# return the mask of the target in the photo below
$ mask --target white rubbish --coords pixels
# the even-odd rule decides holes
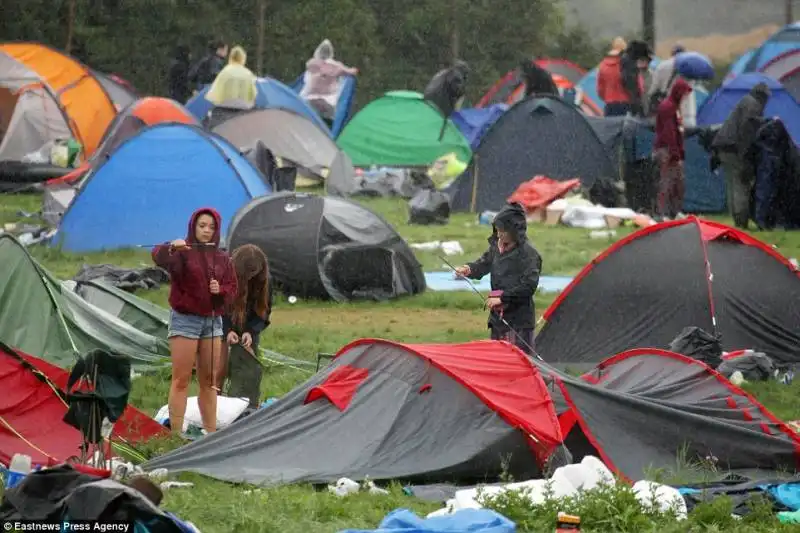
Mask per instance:
[[[220,396],[217,399],[217,428],[221,429],[233,423],[247,408],[250,400],[246,399]],[[198,404],[198,398],[195,396],[188,398],[182,431],[186,432],[191,425],[199,427],[203,426]],[[156,421],[162,424],[169,418],[169,412],[168,405],[164,405],[158,412],[155,417]]]
[[[789,261],[792,266],[796,269],[800,268],[800,264],[799,264],[797,259],[795,258],[790,258]]]
[[[594,489],[603,483],[615,485],[615,480],[612,473],[597,457],[587,456],[580,463],[563,466],[557,469],[549,480],[539,479],[497,486],[487,486],[463,490],[456,492],[455,497],[447,502],[444,509],[436,511],[427,516],[439,516],[452,513],[462,509],[479,509],[483,507],[478,501],[481,497],[495,496],[507,491],[525,491],[525,495],[533,506],[544,503],[547,497],[561,498],[574,495],[576,492]]]
[[[611,238],[616,236],[616,231],[612,230],[594,230],[589,233],[590,238],[594,239]]]
[[[19,484],[25,477],[31,473],[32,467],[32,461],[31,457],[25,454],[14,454],[7,470],[5,473],[5,488],[8,489],[12,488]]]
[[[333,485],[329,485],[328,488],[329,491],[334,494],[341,497],[351,494],[359,492],[361,486],[356,482],[348,478],[341,478]]]
[[[642,505],[658,511],[662,513],[675,512],[676,516],[679,520],[686,520],[688,513],[687,505],[685,501],[678,490],[672,487],[649,481],[644,480],[634,483],[633,490],[637,499]]]
[[[291,304],[295,304],[297,301],[297,297],[293,295],[288,297],[288,302]]]
[[[637,213],[630,209],[626,208],[609,208],[598,205],[593,205],[589,203],[579,203],[575,201],[561,199],[555,201],[548,205],[547,210],[563,211],[560,221],[567,226],[589,229],[603,229],[609,227],[610,223],[610,219],[627,220],[637,217]]]
[[[740,386],[746,382],[746,381],[741,371],[735,371],[733,373],[729,379],[731,383],[732,383],[737,386]]]
[[[387,490],[379,488],[371,481],[367,477],[361,484],[349,478],[341,478],[334,484],[328,486],[328,491],[340,497],[360,492],[366,492],[375,495],[386,495],[390,494]]]
[[[450,256],[455,255],[459,255],[464,253],[463,249],[459,241],[429,241],[431,242],[409,244],[412,248],[425,251],[441,251],[446,255]]]
[[[166,481],[159,484],[159,486],[162,490],[166,490],[172,488],[190,488],[194,487],[194,484],[190,482]]]
[[[152,471],[147,472],[148,477],[155,482],[159,482],[163,481],[167,478],[169,473],[166,468],[158,468]]]

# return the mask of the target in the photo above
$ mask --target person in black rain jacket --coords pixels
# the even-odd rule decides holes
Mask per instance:
[[[486,303],[490,310],[488,324],[491,340],[506,340],[514,344],[529,355],[533,355],[535,316],[533,297],[537,289],[542,265],[542,258],[528,240],[525,211],[519,203],[511,203],[502,209],[495,217],[487,251],[477,260],[456,269],[456,275],[478,280],[491,273],[491,285],[492,291]]]

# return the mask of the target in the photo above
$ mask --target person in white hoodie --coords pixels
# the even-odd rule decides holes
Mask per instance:
[[[672,57],[660,62],[652,74],[647,96],[649,115],[654,115],[660,103],[669,93],[676,79],[681,77],[676,68],[676,58],[678,54],[685,52],[685,48],[679,44],[672,49]],[[683,128],[692,128],[696,126],[697,101],[694,90],[681,101],[680,110],[681,119]],[[694,81],[684,78],[687,83],[694,88]]]

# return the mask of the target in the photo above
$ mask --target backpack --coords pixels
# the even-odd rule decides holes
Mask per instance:
[[[650,98],[648,105],[648,109],[650,114],[654,114],[658,108],[658,107],[668,95],[668,93],[679,74],[676,67],[675,68],[667,83],[667,87],[666,91],[656,91]]]

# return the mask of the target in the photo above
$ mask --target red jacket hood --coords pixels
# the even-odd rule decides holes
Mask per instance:
[[[620,63],[621,59],[620,55],[619,54],[615,55],[609,55],[605,56],[603,60],[601,61],[599,66],[600,68],[607,67],[618,67]]]
[[[682,78],[678,77],[675,81],[670,91],[669,98],[671,101],[677,105],[679,105],[685,96],[692,92],[693,88]]]
[[[204,207],[195,211],[190,218],[186,242],[190,244],[196,243],[195,227],[198,217],[203,214],[209,214],[215,219],[215,232],[211,241],[214,245],[218,246],[220,242],[221,228],[221,216],[216,210],[210,207]]]

